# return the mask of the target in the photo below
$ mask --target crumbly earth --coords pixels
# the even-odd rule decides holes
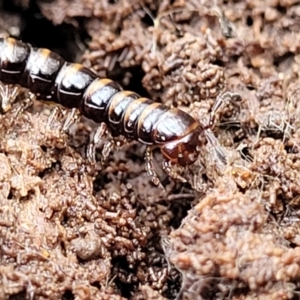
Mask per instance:
[[[123,86],[150,98],[187,111],[202,124],[207,124],[212,106],[219,95],[226,91],[240,95],[224,102],[216,114],[213,130],[216,141],[204,144],[198,162],[183,170],[177,170],[188,182],[176,182],[166,176],[159,165],[163,157],[155,151],[155,166],[165,190],[152,185],[144,170],[144,147],[134,141],[112,151],[104,164],[93,164],[86,160],[86,149],[97,125],[83,118],[67,132],[60,130],[68,110],[64,109],[50,121],[53,106],[36,101],[33,106],[20,113],[21,105],[29,95],[22,92],[10,111],[0,117],[0,295],[0,299],[185,299],[213,300],[224,299],[298,299],[300,270],[300,234],[299,230],[300,186],[300,125],[298,100],[300,96],[300,6],[296,0],[200,1],[191,0],[161,1],[58,0],[50,1],[36,1],[42,15],[56,25],[67,23],[85,30],[91,38],[80,61],[86,66],[92,68],[102,77],[108,77],[120,82]],[[18,36],[22,29],[21,15],[16,8],[15,12],[0,11],[0,33]],[[31,1],[13,0],[14,7],[27,11]],[[97,157],[101,159],[102,140]],[[226,157],[226,163],[221,159],[220,152]]]

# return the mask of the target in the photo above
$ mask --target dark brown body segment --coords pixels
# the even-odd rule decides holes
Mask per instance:
[[[24,87],[28,88],[33,93],[37,96],[38,99],[42,99],[52,101],[56,101],[55,88],[55,80],[59,71],[61,67],[64,63],[64,60],[60,56],[53,52],[47,49],[31,49],[26,66],[19,83]]]
[[[23,43],[11,38],[6,39],[0,39],[0,80],[5,83],[12,84],[20,84],[21,77],[23,74],[26,65],[27,59],[32,48],[27,44]]]
[[[136,139],[136,134],[135,129],[137,125],[137,123],[142,112],[146,107],[153,103],[154,102],[147,98],[140,98],[137,94],[138,98],[137,96],[127,107],[123,114],[122,119],[122,130],[123,128],[122,134],[126,137],[130,139]]]
[[[157,123],[161,115],[165,112],[169,110],[169,108],[159,103],[152,103],[147,106],[142,112],[135,127],[135,131],[136,139],[145,144],[152,145],[154,144],[154,140],[152,138],[152,132],[156,123]]]
[[[115,82],[109,79],[97,79],[93,81],[87,89],[83,97],[80,108],[82,112],[87,118],[91,119],[97,123],[106,122],[107,124],[108,120],[107,113],[110,101],[113,96],[122,90],[121,86]]]
[[[84,94],[86,90],[97,77],[97,75],[90,70],[79,64],[65,63],[59,73],[55,81],[55,85],[57,86],[56,92],[57,102],[64,106],[68,108],[79,108],[81,104]]]
[[[176,140],[185,136],[197,128],[199,125],[190,115],[176,108],[172,108],[165,112],[158,120],[151,132],[153,143],[158,144],[164,144],[164,143]]]
[[[123,121],[125,113],[130,105],[131,104],[137,99],[140,98],[138,97],[140,96],[133,92],[127,91],[123,91],[116,93],[111,99],[110,104],[107,111],[108,123],[111,130],[116,136],[119,135],[123,135],[129,138],[129,137],[124,130]]]

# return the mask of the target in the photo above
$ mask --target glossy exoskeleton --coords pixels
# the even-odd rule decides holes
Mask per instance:
[[[204,129],[197,121],[184,111],[176,108],[170,108],[160,103],[154,102],[147,98],[143,98],[134,92],[122,90],[119,84],[109,79],[99,78],[94,72],[80,64],[67,62],[57,54],[47,49],[36,48],[12,38],[1,38],[0,43],[0,81],[6,84],[20,85],[34,94],[37,99],[54,102],[71,109],[77,109],[86,117],[98,123],[105,124],[112,136],[117,136],[121,135],[130,140],[136,140],[148,146],[146,152],[146,170],[156,184],[160,183],[153,169],[152,160],[152,148],[159,147],[164,158],[163,168],[170,176],[184,180],[172,170],[172,164],[183,166],[189,165],[195,162],[199,155],[199,136],[203,134]],[[11,100],[2,98],[0,102],[0,112],[5,113],[11,106]]]

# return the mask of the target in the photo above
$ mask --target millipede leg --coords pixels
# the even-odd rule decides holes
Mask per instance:
[[[101,163],[103,164],[107,159],[110,153],[114,147],[115,145],[113,141],[108,141],[110,142],[106,142],[103,147],[102,152]]]
[[[124,145],[128,143],[128,139],[127,141],[124,137],[120,136],[122,137],[118,136],[120,137],[113,137],[113,147],[118,150],[120,150]]]
[[[4,84],[0,82],[0,92],[1,96],[0,103],[0,112],[6,113],[9,109],[10,110],[12,104],[15,100],[18,95],[19,91],[19,89],[17,86],[7,85]]]
[[[205,132],[205,135],[208,142],[211,146],[216,155],[216,156],[220,162],[224,165],[228,164],[227,163],[227,160],[225,152],[224,152],[219,143],[213,132],[209,129],[208,128]]]
[[[15,118],[19,115],[23,113],[26,109],[33,105],[33,100],[34,102],[35,95],[31,93],[29,93],[29,96],[21,102],[19,104],[15,110],[14,112],[14,116]]]
[[[182,182],[186,182],[187,180],[175,172],[174,171],[172,168],[171,162],[166,160],[164,160],[162,166],[164,171],[171,177],[176,180],[180,180]]]
[[[96,162],[95,151],[96,146],[101,140],[103,138],[107,135],[107,127],[105,123],[101,123],[101,124],[97,129],[94,136],[93,140],[90,143],[87,148],[87,157],[90,162]]]
[[[50,128],[54,120],[55,119],[56,119],[58,114],[60,110],[60,107],[56,106],[52,109],[52,110],[49,117],[48,116],[47,125],[46,124],[47,128]]]
[[[228,99],[232,104],[236,104],[234,103],[237,102],[241,101],[241,97],[238,93],[226,92],[218,96],[212,108],[210,116],[209,125],[207,126],[211,127],[214,124],[215,120],[216,114],[219,110],[222,105],[224,105],[225,101]]]
[[[62,127],[62,131],[67,131],[70,127],[72,125],[76,123],[79,119],[79,111],[75,108],[73,108],[67,115],[67,117]]]
[[[163,188],[159,179],[154,169],[153,160],[152,151],[150,147],[147,147],[145,154],[145,168],[148,175],[149,176],[150,176],[152,181],[154,184],[155,185],[160,187]]]

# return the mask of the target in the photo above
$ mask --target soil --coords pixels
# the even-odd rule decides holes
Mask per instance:
[[[128,89],[172,107],[177,107],[189,113],[202,124],[207,124],[212,107],[218,96],[225,92],[237,93],[240,97],[224,101],[217,112],[212,129],[216,140],[203,145],[198,161],[191,166],[176,170],[188,181],[184,183],[169,178],[161,169],[162,155],[155,151],[155,167],[164,189],[154,186],[144,170],[144,146],[136,142],[128,142],[125,146],[114,149],[103,164],[89,162],[86,158],[86,150],[98,125],[83,117],[66,132],[60,130],[69,111],[63,108],[52,118],[55,106],[36,100],[31,107],[24,107],[29,91],[19,89],[18,99],[10,111],[0,117],[0,299],[197,299],[201,300],[234,299],[297,299],[300,291],[300,226],[300,125],[298,101],[300,94],[300,6],[297,0],[237,0],[224,1],[166,0],[160,1],[138,0],[35,0],[0,1],[0,35],[5,37],[10,35],[39,47],[46,47],[61,54],[65,59],[83,63],[101,76],[113,79]],[[103,145],[112,138],[108,137],[99,146],[97,157],[101,161]],[[225,155],[225,162],[217,153]]]

